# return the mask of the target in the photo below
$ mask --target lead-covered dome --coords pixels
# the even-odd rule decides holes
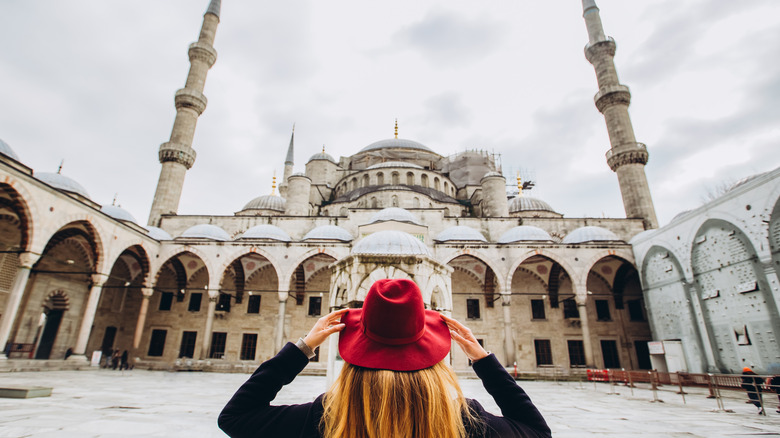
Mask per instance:
[[[308,161],[309,162],[317,160],[324,160],[332,162],[332,163],[337,164],[336,160],[330,155],[324,152],[324,151],[319,153],[318,153],[311,156]]]
[[[1,139],[0,140],[0,154],[6,155],[7,156],[17,161],[19,161],[18,157],[11,147],[5,142]]]
[[[422,225],[414,215],[405,209],[398,207],[390,207],[381,210],[372,216],[371,220],[367,223],[370,224],[389,221],[404,222],[410,223],[418,225]]]
[[[436,153],[426,146],[418,142],[412,140],[395,138],[391,138],[375,142],[365,147],[358,152],[359,153],[383,149],[407,149],[422,150],[427,152]]]
[[[87,199],[91,198],[84,187],[74,180],[59,173],[54,173],[42,172],[34,174],[35,178],[59,190],[79,195]]]
[[[487,241],[482,233],[475,229],[467,226],[455,226],[446,229],[440,233],[433,239],[438,242],[457,241],[470,241],[487,242]]]
[[[554,209],[546,202],[536,198],[524,196],[518,196],[509,201],[509,213],[528,212],[540,211],[556,213]]]
[[[115,219],[122,221],[132,222],[137,224],[136,219],[126,210],[120,207],[113,205],[105,205],[101,207],[101,211],[107,215]]]
[[[610,241],[622,241],[619,237],[611,231],[601,227],[593,226],[586,226],[574,230],[563,238],[562,244],[575,244],[591,242]]]
[[[276,226],[268,224],[262,224],[250,228],[241,235],[239,239],[268,239],[286,242],[290,242],[291,240],[290,236],[282,229]]]
[[[189,228],[182,233],[178,238],[191,238],[206,239],[220,241],[227,241],[231,240],[227,232],[220,227],[212,224],[200,224]]]
[[[303,238],[304,241],[311,240],[336,240],[345,242],[349,242],[353,240],[353,236],[345,229],[339,226],[331,225],[322,225],[324,226],[319,226],[309,231]]]
[[[523,225],[512,228],[507,231],[499,238],[498,243],[503,244],[526,241],[540,241],[551,242],[555,240],[544,230],[535,226]]]
[[[152,226],[145,226],[144,228],[148,231],[148,235],[152,238],[159,241],[166,240],[173,240],[172,236],[164,230],[160,228]]]
[[[360,240],[353,248],[351,252],[354,255],[385,255],[408,256],[421,255],[430,256],[430,253],[426,245],[417,238],[405,232],[394,230],[385,230],[376,232]]]
[[[417,164],[399,161],[388,161],[386,162],[378,163],[368,167],[366,170],[369,170],[385,168],[404,168],[423,169],[423,167]]]
[[[274,195],[265,195],[256,198],[247,203],[243,208],[242,211],[253,210],[270,210],[280,212],[285,212],[286,200],[280,196]]]

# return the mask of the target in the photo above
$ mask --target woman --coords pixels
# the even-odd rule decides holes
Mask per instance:
[[[289,343],[273,358],[263,363],[225,406],[218,420],[220,428],[232,437],[324,437],[328,438],[441,437],[550,437],[550,430],[542,416],[525,393],[514,381],[493,355],[485,351],[467,328],[455,320],[424,308],[421,292],[414,282],[404,279],[387,279],[374,282],[366,297],[362,309],[345,309],[334,312],[319,319],[307,336],[295,344]],[[339,353],[346,363],[331,389],[311,402],[298,405],[274,406],[269,405],[282,386],[291,382],[306,365],[315,348],[335,332],[340,332]],[[503,418],[486,412],[477,401],[464,399],[454,373],[444,361],[454,340],[473,363],[472,367],[503,412]]]
[[[758,409],[758,414],[763,416],[764,412],[760,398],[761,387],[764,383],[764,379],[760,377],[749,367],[744,367],[741,380],[742,380],[741,387],[746,390],[750,403],[754,404]]]

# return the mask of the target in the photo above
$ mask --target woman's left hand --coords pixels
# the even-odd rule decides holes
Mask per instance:
[[[315,324],[303,340],[309,347],[313,350],[323,343],[331,334],[342,330],[345,326],[345,324],[340,322],[341,317],[350,309],[341,309],[328,314],[320,318]]]

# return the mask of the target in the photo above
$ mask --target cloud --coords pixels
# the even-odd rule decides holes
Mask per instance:
[[[431,97],[424,101],[423,105],[425,110],[423,117],[426,124],[433,125],[427,129],[437,130],[458,127],[468,126],[470,123],[470,117],[471,111],[463,102],[462,96],[455,92],[446,92]]]

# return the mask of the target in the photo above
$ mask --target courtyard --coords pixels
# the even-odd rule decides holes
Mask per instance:
[[[131,371],[95,370],[84,371],[56,371],[7,373],[0,375],[0,387],[32,385],[53,387],[52,397],[25,399],[0,399],[0,437],[225,437],[215,423],[222,406],[249,375],[243,374],[191,373],[135,370]],[[675,387],[662,387],[655,395],[649,388],[633,388],[588,382],[520,382],[545,416],[556,437],[675,437],[780,436],[780,414],[775,413],[778,398],[773,394],[765,394],[768,416],[758,416],[753,406],[745,403],[745,395],[740,392],[724,391],[723,406],[727,411],[720,410],[716,400],[706,398],[706,389],[686,388],[685,401]],[[292,384],[284,388],[277,398],[276,403],[300,403],[310,401],[325,389],[325,377],[299,376]],[[466,397],[478,399],[490,412],[501,414],[478,380],[461,378]]]

